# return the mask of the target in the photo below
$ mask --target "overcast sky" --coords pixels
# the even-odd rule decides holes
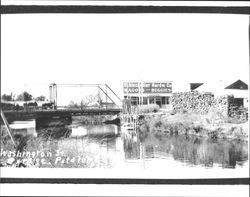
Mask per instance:
[[[53,82],[58,83],[107,83],[122,97],[122,81],[131,80],[163,80],[194,82],[204,82],[217,80],[242,79],[248,83],[249,73],[249,42],[248,38],[249,16],[245,15],[191,14],[21,14],[1,15],[1,93],[20,93],[25,89],[37,96],[42,94],[48,96],[48,84]]]

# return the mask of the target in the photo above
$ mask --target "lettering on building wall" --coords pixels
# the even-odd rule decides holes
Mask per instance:
[[[154,82],[141,83],[141,84],[138,82],[124,82],[123,87],[124,93],[127,94],[131,94],[140,93],[140,87],[142,91],[141,93],[172,93],[172,83],[170,82],[152,83]]]

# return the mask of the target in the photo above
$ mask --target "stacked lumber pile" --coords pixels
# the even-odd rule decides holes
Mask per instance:
[[[228,116],[229,114],[230,106],[233,101],[233,96],[225,95],[215,98],[215,103],[212,107],[211,110],[218,111],[225,116]]]
[[[216,110],[220,111],[223,115],[228,115],[228,111],[231,98],[231,96],[223,96],[216,98],[211,94],[203,94],[196,91],[192,91],[194,92],[187,92],[173,93],[172,97],[170,98],[170,102],[172,105],[174,110],[178,112],[193,112],[202,114],[206,114],[207,113],[211,110]]]

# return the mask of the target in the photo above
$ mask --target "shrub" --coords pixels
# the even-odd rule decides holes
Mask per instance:
[[[159,105],[155,104],[151,104],[147,105],[137,106],[137,111],[140,113],[147,113],[158,112],[160,108]]]
[[[171,110],[170,113],[172,115],[174,115],[178,112],[175,110]]]

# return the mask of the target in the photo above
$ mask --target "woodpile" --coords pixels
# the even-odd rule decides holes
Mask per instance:
[[[203,94],[196,91],[192,91],[192,92],[173,93],[173,95],[170,99],[170,103],[172,104],[173,108],[176,112],[193,112],[203,114],[205,114],[212,110],[220,111],[223,115],[227,116],[229,112],[228,113],[230,101],[232,97],[233,96],[227,96],[227,95],[216,98],[211,94]]]
[[[216,97],[215,99],[215,103],[210,110],[218,111],[222,113],[224,116],[228,116],[229,115],[230,105],[232,104],[233,100],[233,96],[229,95],[222,95],[224,96]]]

